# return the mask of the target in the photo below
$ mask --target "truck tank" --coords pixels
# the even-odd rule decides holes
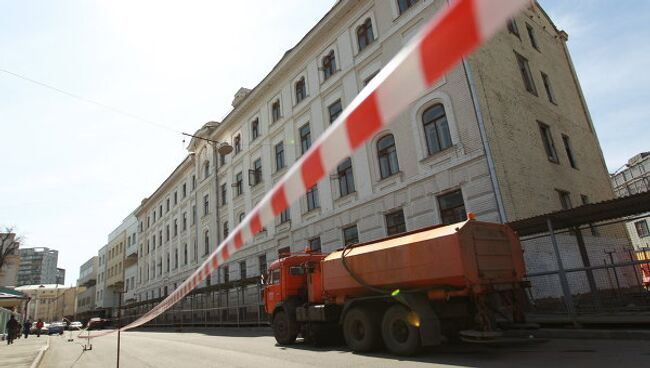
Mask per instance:
[[[345,249],[345,260],[350,270],[366,284],[388,290],[429,289],[441,289],[470,290],[474,293],[480,293],[482,288],[497,284],[512,284],[520,282],[525,272],[521,246],[515,233],[505,225],[468,220],[462,223],[415,231],[379,241],[361,244]],[[374,294],[368,288],[359,284],[344,266],[341,259],[342,249],[327,256],[321,263],[323,296],[327,299],[334,299],[338,304],[348,298]]]

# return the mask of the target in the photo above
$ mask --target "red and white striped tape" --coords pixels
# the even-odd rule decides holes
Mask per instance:
[[[531,0],[457,0],[430,21],[422,31],[382,69],[341,114],[325,133],[317,139],[312,146],[290,169],[287,173],[217,248],[198,269],[164,300],[138,319],[122,328],[123,331],[140,326],[155,318],[179,301],[226,261],[267,224],[302,196],[341,161],[350,155],[381,128],[389,123],[414,100],[429,88],[449,69],[500,29],[518,11]]]

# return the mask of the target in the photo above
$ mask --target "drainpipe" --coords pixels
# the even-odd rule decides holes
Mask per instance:
[[[464,70],[473,104],[481,138],[485,153],[493,191],[497,205],[500,223],[505,223],[507,219],[498,182],[496,176],[496,172],[490,146],[486,131],[482,113],[481,111],[475,84],[472,75],[471,68],[466,58],[464,58],[462,63]]]

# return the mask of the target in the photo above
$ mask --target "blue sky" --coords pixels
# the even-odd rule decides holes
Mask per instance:
[[[231,99],[240,86],[253,87],[289,49],[332,7],[334,0],[318,1],[283,0],[247,2],[197,1],[80,1],[20,1],[0,0],[0,68],[59,88],[89,100],[94,100],[168,127],[163,128],[134,119],[0,72],[0,173],[0,226],[14,226],[25,239],[24,246],[47,246],[60,250],[59,265],[68,270],[66,285],[76,281],[79,266],[105,244],[108,233],[161,183],[186,154],[180,131],[192,132],[208,120],[219,120],[229,111]],[[649,58],[650,28],[644,24],[650,15],[650,2],[640,0],[623,2],[579,0],[569,1],[540,1],[560,29],[569,32],[569,45],[610,170],[615,170],[636,153],[649,150],[647,129],[650,113],[646,106],[650,78],[645,71]]]

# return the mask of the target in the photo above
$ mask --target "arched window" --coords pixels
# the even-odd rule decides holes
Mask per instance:
[[[239,134],[235,136],[234,141],[234,153],[235,155],[241,152],[242,147],[241,142],[241,135]]]
[[[324,80],[326,80],[330,78],[336,71],[336,63],[334,50],[331,50],[322,60],[322,64],[323,76]]]
[[[243,220],[245,216],[245,213],[243,212],[239,214],[238,222],[241,223]]]
[[[446,149],[452,146],[452,142],[449,127],[444,108],[442,104],[437,104],[428,108],[423,112],[422,117],[423,126],[429,155],[431,155]]]
[[[358,51],[360,52],[368,46],[374,41],[374,37],[371,18],[367,18],[356,30],[357,39],[358,47]]]
[[[272,122],[276,122],[277,121],[281,118],[280,101],[278,100],[277,100],[272,103],[271,113],[272,111]]]
[[[395,174],[399,171],[398,161],[394,137],[391,133],[377,140],[377,152],[379,163],[381,180]]]
[[[207,178],[210,174],[210,165],[209,161],[206,160],[204,163],[204,178]]]
[[[209,230],[206,230],[204,234],[204,253],[207,254],[208,254],[210,249],[209,246]]]
[[[295,90],[296,104],[299,103],[306,98],[306,88],[305,79],[306,78],[302,77],[296,82],[295,86]]]

